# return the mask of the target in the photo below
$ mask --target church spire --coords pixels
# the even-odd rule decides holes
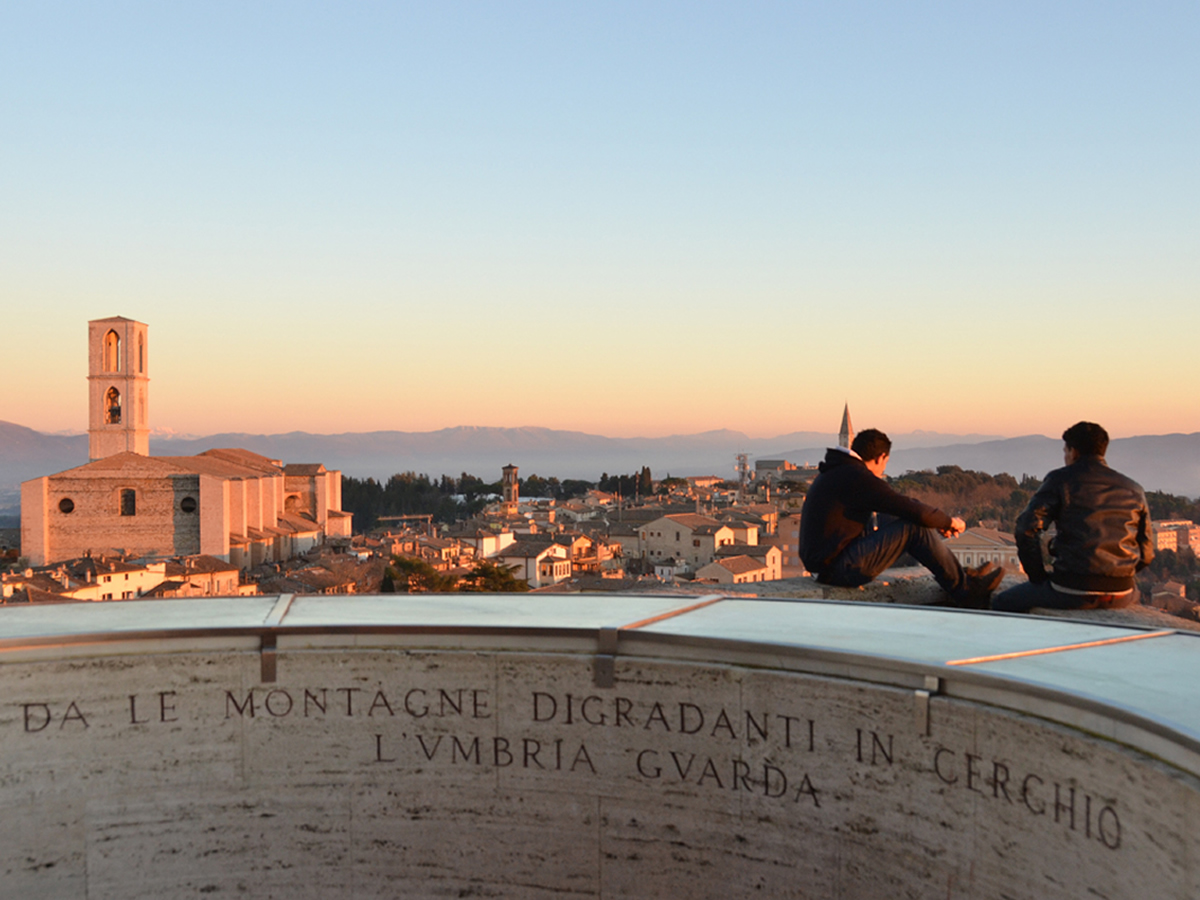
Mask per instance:
[[[843,416],[839,433],[839,446],[844,448],[849,449],[853,440],[854,432],[850,416],[847,402],[844,408]]]

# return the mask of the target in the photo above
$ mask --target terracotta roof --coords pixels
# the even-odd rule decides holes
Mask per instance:
[[[282,531],[293,534],[300,533],[314,533],[319,531],[319,526],[313,521],[304,517],[288,513],[284,513],[279,516],[277,525]]]
[[[717,556],[722,557],[733,557],[741,555],[758,558],[764,558],[769,554],[772,549],[778,549],[772,544],[747,545],[743,544],[737,544],[735,545],[727,545],[717,549]]]
[[[512,543],[497,555],[501,558],[536,558],[551,548],[559,546],[548,540],[523,540]]]
[[[715,560],[714,564],[718,565],[726,569],[735,575],[745,574],[754,571],[766,568],[761,562],[746,555],[739,555]]]
[[[214,448],[203,452],[201,456],[216,457],[248,467],[260,469],[265,472],[272,472],[277,473],[282,467],[281,461],[271,459],[258,453],[241,448]]]
[[[199,555],[186,558],[183,568],[183,573],[211,573],[233,571],[238,571],[238,567],[211,555]]]
[[[288,464],[284,466],[284,473],[288,476],[301,476],[310,477],[326,473],[325,465],[318,463],[313,463],[309,464]]]

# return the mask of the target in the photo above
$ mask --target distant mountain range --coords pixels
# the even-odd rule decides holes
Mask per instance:
[[[760,440],[729,429],[657,438],[618,438],[533,427],[511,428],[458,427],[419,433],[392,431],[322,435],[299,432],[271,435],[228,433],[199,438],[151,438],[152,455],[190,455],[215,447],[241,447],[289,462],[321,462],[350,476],[384,478],[406,470],[437,476],[468,472],[488,480],[499,480],[502,465],[518,464],[522,474],[595,480],[603,473],[630,473],[648,464],[655,476],[709,474],[734,477],[735,454],[746,453],[752,458],[785,458],[797,464],[816,463],[837,440],[833,433],[797,432]],[[992,473],[1042,475],[1061,464],[1061,440],[1039,435],[1010,438],[916,432],[896,435],[890,474],[951,464]],[[1112,465],[1140,481],[1146,487],[1194,497],[1200,495],[1200,433],[1129,437],[1113,441],[1108,457]],[[87,461],[87,435],[52,435],[0,421],[0,507],[14,506],[21,481],[80,465]]]

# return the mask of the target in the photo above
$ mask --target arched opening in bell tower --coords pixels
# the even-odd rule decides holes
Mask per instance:
[[[121,370],[121,338],[115,330],[109,330],[104,338],[103,353],[104,372],[117,372]]]
[[[121,400],[119,391],[114,387],[110,387],[105,395],[104,410],[105,424],[120,424],[121,420]]]

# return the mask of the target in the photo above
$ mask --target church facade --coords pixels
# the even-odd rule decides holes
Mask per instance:
[[[241,449],[214,449],[192,457],[149,457],[148,384],[149,350],[147,325],[120,317],[89,321],[89,463],[21,484],[22,551],[36,567],[87,555],[116,554],[132,557],[211,555],[244,568],[297,556],[329,537],[350,537],[351,517],[341,507],[341,473],[318,464],[290,464]]]

